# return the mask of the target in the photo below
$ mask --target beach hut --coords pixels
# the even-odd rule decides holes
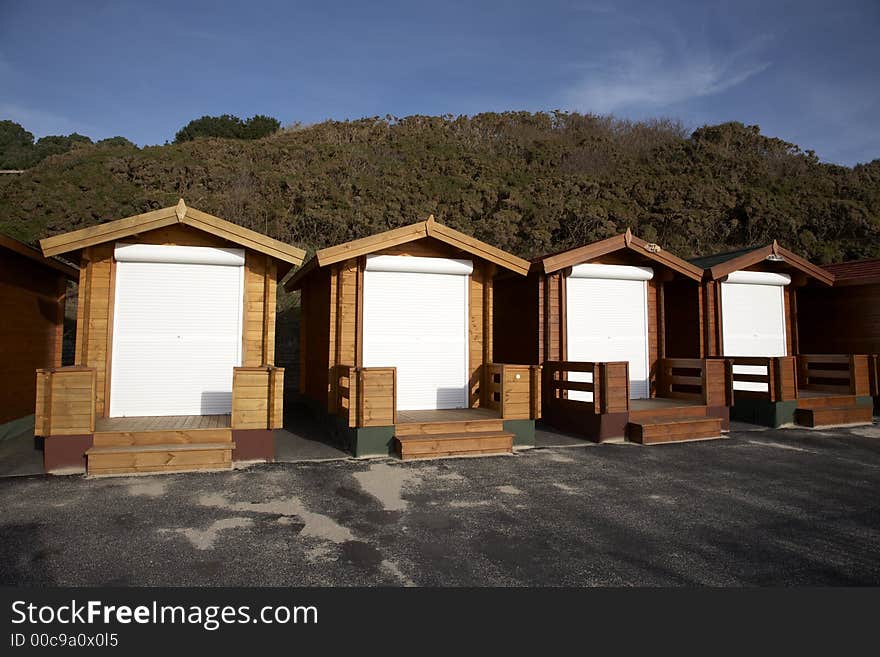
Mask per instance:
[[[396,453],[405,459],[450,455],[508,453],[516,445],[532,444],[539,401],[537,368],[492,361],[492,301],[494,280],[500,270],[522,277],[528,270],[529,262],[429,219],[321,250],[285,283],[287,289],[301,291],[300,390],[302,397],[331,422],[356,456]],[[520,330],[515,323],[508,330]]]
[[[702,270],[627,231],[604,240],[534,259],[527,279],[504,277],[497,282],[495,300],[495,358],[502,361],[538,364],[543,367],[543,419],[550,425],[600,441],[625,438],[645,444],[718,437],[728,424],[729,379],[724,360],[705,360],[701,337],[700,288]]]
[[[875,399],[875,408],[880,408],[880,326],[880,259],[875,258],[828,265],[823,267],[835,276],[833,287],[815,287],[802,289],[799,294],[798,330],[801,349],[808,353],[817,353],[824,349],[831,353],[856,354],[867,354],[870,358],[869,368],[871,393]]]
[[[45,462],[48,472],[87,468],[90,475],[229,468],[233,460],[272,459],[273,453],[272,429],[281,426],[283,371],[273,366],[276,282],[304,259],[304,251],[187,206],[181,198],[178,205],[47,238],[40,242],[45,256],[64,254],[80,261],[75,366],[37,369],[35,431],[45,438]]]
[[[66,293],[68,281],[77,281],[79,272],[76,268],[56,258],[45,258],[40,251],[8,236],[0,235],[0,310],[4,319],[0,322],[0,344],[4,356],[0,365],[0,439],[27,431],[33,426],[35,402],[35,369],[61,367]]]
[[[800,318],[800,299],[816,290],[831,290],[834,274],[784,248],[775,241],[769,245],[693,259],[692,263],[704,268],[703,299],[705,338],[709,355],[727,358],[732,362],[734,397],[731,418],[772,426],[795,422],[807,426],[818,426],[871,422],[868,355],[832,351],[829,344],[819,337],[809,346],[817,348],[815,353],[807,353],[801,347],[800,328],[804,323]],[[811,331],[829,331],[825,324],[821,329],[812,327]]]

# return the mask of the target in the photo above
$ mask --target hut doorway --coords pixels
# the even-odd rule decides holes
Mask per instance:
[[[363,312],[363,367],[397,367],[397,410],[455,409],[468,407],[468,289],[473,266],[472,261],[429,257],[377,255],[368,256],[364,273]]]
[[[109,417],[221,415],[231,413],[233,368],[241,365],[244,251],[240,249],[138,244],[118,244],[115,248],[115,296],[113,312],[113,336]]]
[[[583,264],[574,266],[566,282],[566,360],[592,362],[629,361],[630,399],[641,399],[650,397],[647,303],[647,283],[653,276],[652,268],[619,265]],[[590,393],[573,393],[570,398],[577,399],[577,394],[590,396],[585,401],[592,401]],[[572,373],[569,379],[576,380],[577,373]]]

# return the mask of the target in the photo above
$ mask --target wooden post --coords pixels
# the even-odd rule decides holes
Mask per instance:
[[[272,429],[275,425],[275,384],[276,386],[274,368],[270,366],[267,369],[268,377],[267,394],[268,392],[267,409],[267,429]]]

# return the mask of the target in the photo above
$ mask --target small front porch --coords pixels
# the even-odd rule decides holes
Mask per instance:
[[[514,447],[534,444],[534,420],[540,416],[540,367],[491,363],[483,367],[471,388],[470,398],[474,405],[469,408],[397,410],[397,368],[337,366],[335,377],[335,415],[347,426],[354,456],[395,454],[404,460],[448,456],[467,456],[512,453]]]
[[[543,416],[548,423],[561,429],[579,434],[596,442],[625,439],[644,445],[718,438],[729,426],[730,370],[725,361],[716,359],[683,359],[663,358],[657,362],[655,397],[631,400],[628,362],[561,362],[545,363],[543,388],[545,392]]]

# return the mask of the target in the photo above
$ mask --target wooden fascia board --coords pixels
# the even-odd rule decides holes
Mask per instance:
[[[777,247],[777,251],[785,260],[785,262],[790,264],[823,283],[830,286],[835,282],[835,275],[820,266],[814,264],[792,252],[782,247]]]
[[[794,253],[775,243],[763,247],[759,247],[738,257],[714,266],[709,271],[711,280],[718,280],[734,272],[762,262],[771,254],[780,255],[785,263],[826,285],[834,285],[834,274],[808,261]]]
[[[773,244],[762,247],[757,247],[751,251],[730,260],[717,264],[709,269],[710,277],[713,280],[717,280],[733,272],[758,263],[763,261],[769,255],[773,252]]]
[[[322,267],[387,248],[419,239],[427,236],[427,222],[424,221],[405,226],[319,250],[316,254],[317,266]]]
[[[701,281],[703,276],[703,270],[700,268],[664,250],[654,252],[648,249],[649,243],[637,237],[633,237],[627,248],[628,248],[675,271],[696,281]]]
[[[602,240],[571,249],[562,253],[547,257],[541,260],[545,274],[550,274],[565,268],[573,266],[622,248],[626,245],[626,234],[622,233]]]
[[[301,267],[291,276],[287,280],[282,282],[284,288],[288,291],[293,291],[300,288],[308,274],[318,268],[317,258],[314,256],[308,260],[305,265]]]
[[[293,246],[201,211],[187,207],[186,214],[179,222],[218,236],[229,241],[243,246],[297,266],[301,265],[306,255],[305,251]]]
[[[70,280],[77,281],[79,277],[79,269],[52,257],[46,257],[37,249],[16,239],[0,234],[0,246],[4,247],[11,251],[61,273]]]
[[[44,255],[51,256],[121,239],[133,235],[180,223],[203,231],[294,265],[301,265],[306,252],[295,247],[206,213],[185,206],[182,201],[178,205],[43,239],[40,243]]]
[[[483,259],[522,275],[528,274],[531,264],[525,260],[458,231],[431,221],[427,225],[427,236],[434,238],[473,254]]]
[[[40,245],[44,255],[49,256],[56,255],[123,238],[133,234],[168,226],[178,222],[174,206],[78,230],[47,238],[40,241]]]

